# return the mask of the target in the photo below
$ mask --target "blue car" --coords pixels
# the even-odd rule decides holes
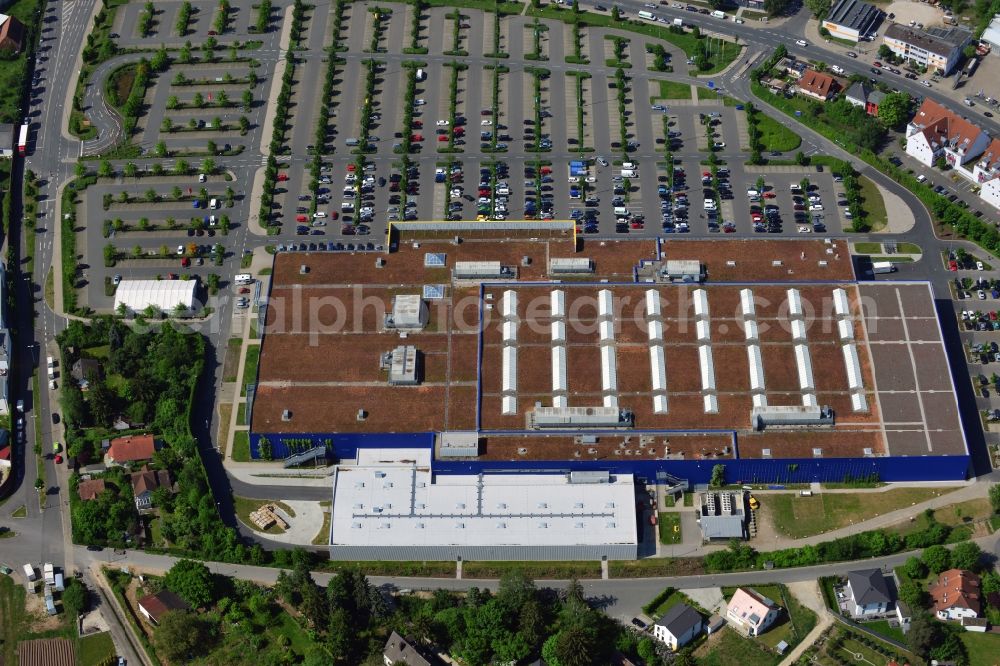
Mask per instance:
[[[197,200],[197,199],[192,202],[192,208],[200,208],[200,200]]]

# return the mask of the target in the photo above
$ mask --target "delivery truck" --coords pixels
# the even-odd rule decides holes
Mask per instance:
[[[32,564],[24,564],[23,569],[25,576],[28,581],[32,582],[36,580],[36,575]]]
[[[889,262],[873,262],[873,273],[877,274],[886,273],[893,273],[896,269],[893,263]]]

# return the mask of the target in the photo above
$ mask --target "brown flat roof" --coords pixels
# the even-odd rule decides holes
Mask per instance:
[[[613,345],[616,360],[618,405],[634,412],[636,431],[719,431],[699,436],[672,434],[672,453],[650,440],[650,454],[636,449],[630,456],[730,457],[733,431],[741,458],[811,457],[815,448],[825,456],[965,454],[965,443],[930,289],[926,283],[852,283],[853,269],[844,241],[667,241],[660,247],[664,259],[699,259],[706,266],[710,282],[703,285],[636,284],[632,267],[657,255],[653,242],[588,242],[575,254],[567,241],[407,241],[378,268],[373,254],[279,253],[276,257],[252,423],[254,432],[414,432],[476,429],[487,431],[486,459],[610,458],[621,441],[616,436],[582,450],[576,442],[532,433],[513,435],[527,428],[526,414],[537,404],[552,405],[551,292],[562,289],[566,296],[567,400],[571,406],[599,406],[604,398],[597,294],[604,289],[612,291],[615,317]],[[752,432],[750,365],[739,291],[753,290],[766,398],[770,406],[803,404],[788,310],[788,288],[801,293],[817,403],[835,411],[835,426],[789,431]],[[507,289],[517,292],[517,415],[502,415],[502,302]],[[854,413],[832,294],[838,286],[846,289],[868,410]],[[660,293],[664,337],[667,413],[654,413],[650,352],[644,297],[650,288]],[[394,296],[421,293],[424,284],[446,284],[445,299],[428,300],[428,327],[402,335],[383,326]],[[693,291],[706,289],[718,413],[705,413]],[[519,268],[518,280],[483,285],[453,284],[449,275],[455,261],[496,260]],[[398,345],[414,345],[420,353],[424,379],[419,386],[389,386],[379,360]],[[548,283],[548,257],[591,258],[596,270],[583,281]],[[445,268],[424,268],[425,253],[446,253]],[[719,284],[750,277],[765,283]],[[926,417],[931,403],[935,408],[933,420]]]

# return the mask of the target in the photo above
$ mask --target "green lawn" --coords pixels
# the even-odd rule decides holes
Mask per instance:
[[[769,513],[776,529],[784,535],[795,538],[810,536],[856,523],[939,496],[954,489],[914,488],[896,488],[873,495],[869,493],[821,493],[808,497],[791,494],[777,494],[768,496],[761,502],[765,512]]]
[[[22,85],[27,76],[25,48],[19,56],[9,60],[0,58],[0,89],[7,92],[0,100],[0,122],[5,123],[19,124],[23,119],[22,114],[18,109],[20,101]],[[26,27],[25,36],[27,40],[31,24],[35,21],[35,13],[39,4],[39,0],[19,0],[4,9],[3,13],[18,18]]]
[[[785,125],[761,113],[757,113],[757,126],[760,132],[761,143],[764,150],[785,152],[796,150],[801,144],[801,137]]]
[[[244,372],[244,381],[241,387],[241,396],[246,396],[246,385],[249,383],[255,383],[257,379],[257,375],[260,353],[260,345],[249,345],[246,351],[246,358]]]
[[[734,630],[727,626],[715,635],[711,637],[701,646],[694,653],[700,666],[773,666],[781,661],[781,657],[766,650],[757,642],[743,637]]]
[[[232,459],[237,462],[250,462],[250,456],[249,435],[248,431],[236,431],[234,434],[234,441],[233,446]]]
[[[574,561],[555,561],[523,562],[467,562],[463,564],[463,577],[487,579],[499,578],[506,572],[512,569],[520,570],[530,577],[536,579],[557,579],[564,580],[572,578],[585,579],[599,579],[601,575],[601,567],[599,562]],[[442,563],[449,564],[454,568],[454,563]]]
[[[28,618],[25,611],[25,601],[26,591],[24,587],[17,584],[10,576],[0,576],[0,656],[3,662],[9,664],[17,664],[17,658],[15,650],[18,639],[28,632]]]
[[[242,345],[242,339],[233,337],[229,339],[227,345],[224,361],[223,372],[223,382],[235,382],[237,378],[236,374],[238,369],[239,357]]]
[[[885,229],[887,222],[887,213],[884,201],[882,196],[874,182],[864,176],[859,176],[858,181],[862,199],[862,206],[866,213],[866,218],[872,232],[876,232]]]
[[[684,594],[678,591],[675,591],[671,594],[653,609],[651,609],[650,616],[654,619],[658,619],[671,608],[679,603],[686,603],[688,600]]]
[[[27,513],[26,510],[26,505],[22,505],[14,510],[11,515],[14,518],[26,518]]]
[[[691,87],[689,84],[673,81],[667,81],[661,80],[656,82],[659,86],[660,94],[654,99],[691,99]]]
[[[857,254],[866,255],[880,254],[882,251],[882,244],[877,242],[860,242],[854,244],[854,249]]]
[[[967,650],[969,658],[969,666],[996,666],[1000,652],[1000,636],[989,633],[985,634],[970,632],[963,632],[960,637]]]
[[[673,512],[660,512],[658,515],[658,529],[660,542],[664,544],[679,544],[682,540],[680,514]]]
[[[244,403],[239,403],[238,407],[237,420],[237,425],[246,425],[246,411],[247,405],[244,401]]]
[[[717,99],[719,95],[715,90],[710,89],[706,87],[698,86],[697,91],[698,100],[710,100]]]
[[[905,242],[897,243],[897,250],[899,253],[910,254],[922,254],[922,248],[918,245],[914,243]]]
[[[886,637],[897,641],[906,644],[905,634],[897,627],[890,626],[888,620],[881,620],[877,621],[864,623],[864,627],[874,632]]]
[[[78,657],[78,663],[82,666],[102,666],[109,663],[116,653],[113,641],[109,632],[103,632],[91,635],[84,637],[79,640]]]

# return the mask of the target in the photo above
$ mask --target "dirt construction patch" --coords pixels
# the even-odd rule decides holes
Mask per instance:
[[[919,2],[897,1],[888,5],[884,10],[887,14],[891,13],[895,15],[894,21],[906,25],[913,21],[924,24],[925,28],[936,25],[943,25],[944,12],[940,8]]]

